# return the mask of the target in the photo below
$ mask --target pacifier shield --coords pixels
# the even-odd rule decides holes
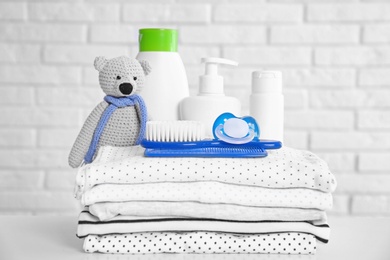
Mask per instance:
[[[237,117],[230,113],[223,113],[216,119],[213,125],[213,132],[215,139],[223,141],[232,144],[244,144],[258,139],[260,132],[259,128],[256,121],[253,117],[248,116],[242,117]]]

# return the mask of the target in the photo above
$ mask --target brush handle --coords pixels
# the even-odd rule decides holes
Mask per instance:
[[[141,145],[145,148],[156,149],[185,149],[208,148],[226,148],[249,149],[251,148],[256,149],[278,149],[282,147],[282,143],[278,141],[270,140],[266,140],[254,141],[244,144],[230,144],[222,141],[210,139],[206,139],[201,141],[187,142],[163,142],[149,141],[145,139],[141,141]]]
[[[148,157],[192,157],[215,158],[253,158],[266,157],[267,153],[264,149],[260,148],[245,148],[215,147],[202,147],[204,148],[182,149],[145,149],[144,155]]]

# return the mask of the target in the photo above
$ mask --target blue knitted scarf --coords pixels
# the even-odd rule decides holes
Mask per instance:
[[[119,108],[130,106],[139,105],[141,115],[140,116],[141,125],[139,135],[137,139],[135,144],[138,145],[144,137],[146,129],[147,114],[147,110],[144,101],[141,96],[137,95],[133,95],[125,97],[115,97],[106,95],[104,99],[109,105],[105,110],[102,115],[95,130],[89,149],[85,156],[84,161],[87,163],[91,163],[94,155],[95,154],[100,137],[110,117],[115,110]]]

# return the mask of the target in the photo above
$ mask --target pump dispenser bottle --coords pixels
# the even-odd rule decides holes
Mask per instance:
[[[185,69],[182,60],[177,51],[178,39],[178,31],[173,29],[149,28],[151,29],[139,29],[139,53],[136,58],[139,60],[144,60],[148,61],[151,67],[151,73],[145,79],[144,86],[140,93],[145,101],[148,111],[148,117],[152,120],[179,120],[179,104],[182,99],[189,96],[189,88]]]
[[[220,58],[202,58],[200,62],[205,63],[205,75],[200,76],[199,94],[196,96],[185,98],[180,104],[180,119],[185,120],[202,121],[205,127],[205,136],[208,138],[212,138],[213,134],[212,130],[214,122],[220,114],[227,112],[229,112],[239,117],[241,113],[241,105],[238,99],[231,97],[225,96],[223,86],[223,77],[218,74],[218,65],[224,65],[237,66],[238,62]]]

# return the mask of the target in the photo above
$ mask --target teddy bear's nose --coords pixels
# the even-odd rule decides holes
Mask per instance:
[[[131,83],[123,83],[119,85],[119,89],[122,94],[127,95],[131,94],[132,90],[133,92],[133,87]]]

